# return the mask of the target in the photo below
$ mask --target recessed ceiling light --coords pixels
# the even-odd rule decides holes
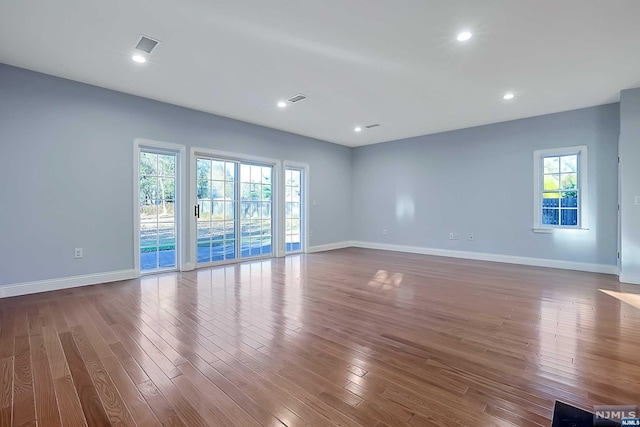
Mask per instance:
[[[466,32],[462,32],[457,35],[457,40],[461,42],[467,41],[472,38],[472,34],[471,32],[465,31]]]
[[[283,108],[287,106],[287,103],[284,101],[279,101],[277,104],[278,107]]]
[[[359,126],[358,126],[354,128],[354,131],[357,132],[361,132],[362,130],[363,129]]]
[[[506,93],[503,97],[504,100],[510,100],[514,98],[514,94],[510,92],[508,93]]]
[[[132,56],[132,60],[138,63],[144,63],[146,62],[146,58],[143,55],[135,54]]]

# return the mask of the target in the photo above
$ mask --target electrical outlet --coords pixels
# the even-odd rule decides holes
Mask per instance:
[[[383,229],[382,232],[383,235],[387,235],[387,229]]]
[[[449,233],[449,240],[458,240],[459,238],[457,234],[455,233]]]
[[[83,248],[75,248],[74,254],[74,258],[76,259],[80,259],[83,258]]]

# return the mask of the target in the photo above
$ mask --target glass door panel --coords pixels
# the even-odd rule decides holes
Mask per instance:
[[[285,173],[285,245],[286,253],[292,253],[302,251],[302,232],[303,228],[302,213],[302,198],[303,170],[294,168],[286,168]]]
[[[197,263],[206,263],[223,261],[236,258],[236,207],[237,203],[236,196],[236,177],[237,163],[229,161],[206,158],[196,158],[197,168],[197,200],[199,211],[197,218]]]
[[[172,153],[161,153],[141,150],[140,154],[139,177],[140,251],[140,267],[142,272],[147,271],[176,268],[176,214],[175,209],[176,191],[176,163],[177,155]]]
[[[240,207],[240,226],[241,248],[240,254],[242,258],[268,255],[272,255],[272,167],[260,165],[241,163],[240,168],[240,192],[241,196]]]

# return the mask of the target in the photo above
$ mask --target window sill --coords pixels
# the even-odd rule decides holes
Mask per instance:
[[[571,227],[543,227],[545,228],[537,227],[533,227],[532,230],[534,233],[549,234],[553,233],[555,231],[576,230],[581,231],[586,231],[590,230],[589,228]]]

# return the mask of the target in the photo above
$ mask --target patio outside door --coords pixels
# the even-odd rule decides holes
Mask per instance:
[[[272,255],[272,205],[271,201],[273,166],[248,163],[232,160],[197,156],[196,161],[196,188],[197,204],[194,208],[197,238],[196,256],[198,266],[232,261],[241,258],[248,258]]]

